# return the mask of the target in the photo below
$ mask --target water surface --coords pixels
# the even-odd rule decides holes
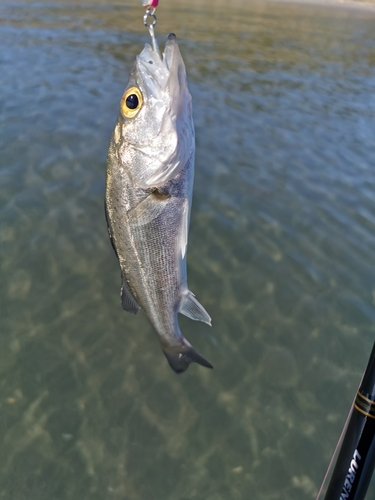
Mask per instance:
[[[213,328],[180,317],[182,333],[216,367],[212,372],[193,364],[183,376],[176,376],[165,362],[156,337],[143,314],[133,316],[122,311],[119,300],[120,272],[108,239],[103,211],[106,152],[129,69],[149,35],[142,26],[140,2],[50,1],[3,1],[0,6],[0,32],[3,48],[0,54],[0,250],[1,254],[0,379],[0,497],[9,500],[229,500],[308,500],[316,495],[375,339],[375,64],[374,9],[270,3],[224,2],[160,1],[157,30],[160,43],[171,30],[179,36],[193,98],[197,140],[196,174],[188,256],[189,286],[212,316]],[[374,499],[374,483],[367,498]]]

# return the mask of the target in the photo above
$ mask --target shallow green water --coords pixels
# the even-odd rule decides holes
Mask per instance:
[[[119,300],[120,272],[108,239],[103,211],[105,161],[109,139],[129,69],[148,36],[141,23],[142,10],[138,2],[0,2],[0,33],[3,49],[0,53],[0,250],[1,254],[0,381],[0,497],[9,500],[161,500],[314,499],[350,406],[375,338],[375,62],[374,11],[274,3],[207,3],[161,1],[157,31],[160,42],[170,30],[179,36],[193,98],[197,140],[196,176],[188,255],[189,285],[213,318],[213,328],[181,318],[181,329],[190,342],[216,367],[212,372],[193,364],[183,376],[176,376],[167,365],[151,327],[142,313],[135,317],[122,311]],[[373,482],[367,498],[375,499]]]

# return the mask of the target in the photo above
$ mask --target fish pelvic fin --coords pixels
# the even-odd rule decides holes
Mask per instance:
[[[123,277],[122,280],[121,291],[120,293],[122,306],[124,310],[136,314],[140,309],[140,307],[134,298],[132,294],[129,289],[125,279]]]
[[[211,318],[207,312],[204,308],[195,297],[193,293],[189,289],[184,296],[179,310],[180,313],[192,319],[197,321],[201,321],[211,326]]]
[[[174,371],[178,374],[185,372],[191,363],[194,362],[208,368],[213,368],[213,366],[195,350],[193,346],[184,339],[184,345],[179,347],[167,348],[162,346],[162,349],[167,359],[169,364]]]

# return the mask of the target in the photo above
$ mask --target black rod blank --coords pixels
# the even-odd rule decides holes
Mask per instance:
[[[332,460],[320,491],[316,500],[354,500],[364,500],[375,466],[375,342],[370,357],[370,358],[348,417],[347,423],[342,434],[337,448],[338,452],[336,461]]]

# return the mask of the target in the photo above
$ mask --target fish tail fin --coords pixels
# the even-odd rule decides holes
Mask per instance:
[[[162,345],[162,349],[167,359],[169,364],[174,371],[179,374],[184,372],[192,362],[197,363],[205,367],[213,369],[213,367],[208,361],[195,350],[193,346],[184,339],[184,343],[181,347],[165,348]]]

